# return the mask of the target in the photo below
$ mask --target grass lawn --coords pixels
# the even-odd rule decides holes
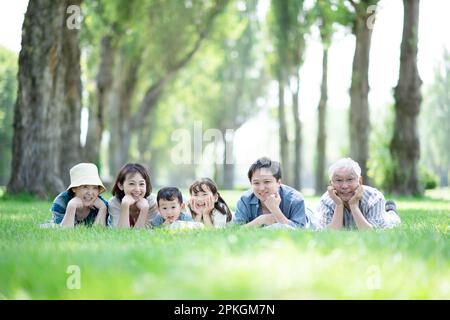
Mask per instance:
[[[225,299],[450,299],[450,244],[448,235],[450,216],[450,189],[431,192],[421,199],[407,198],[395,198],[403,222],[401,227],[393,230],[369,232],[345,231],[324,231],[320,232],[229,228],[224,230],[177,231],[159,230],[113,230],[103,228],[41,229],[37,226],[50,218],[50,202],[23,197],[0,197],[0,299]],[[234,207],[240,191],[225,191],[222,196]],[[308,206],[313,206],[319,199],[309,197],[305,200]]]

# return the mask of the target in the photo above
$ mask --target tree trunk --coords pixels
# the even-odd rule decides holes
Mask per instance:
[[[115,48],[113,47],[111,35],[106,35],[101,39],[100,60],[100,65],[97,77],[97,102],[89,107],[89,116],[88,129],[85,147],[84,148],[84,156],[87,162],[91,162],[100,165],[100,153],[102,136],[105,126],[105,115],[108,111],[109,102],[112,86],[112,71],[114,67],[114,56]]]
[[[70,180],[69,169],[82,160],[81,152],[81,145],[80,140],[81,130],[80,121],[81,123],[82,91],[79,40],[79,31],[76,29],[63,28],[63,41],[62,52],[64,67],[60,69],[64,73],[60,76],[65,79],[65,101],[62,112],[62,124],[61,128],[62,132],[61,141],[60,170],[64,185],[70,185]],[[80,0],[71,0],[70,5],[80,6],[82,1]]]
[[[406,195],[418,195],[423,193],[423,189],[419,182],[418,173],[418,164],[420,156],[420,145],[417,124],[417,118],[419,114],[422,97],[420,89],[422,82],[418,73],[417,63],[418,41],[419,5],[419,0],[404,0],[404,22],[403,35],[401,47],[400,70],[398,85],[395,89],[395,122],[394,133],[390,148],[391,154],[395,164],[392,191],[397,194]]]
[[[322,63],[323,71],[322,76],[321,91],[321,95],[318,108],[318,125],[317,148],[316,173],[315,178],[315,195],[322,195],[326,188],[325,161],[326,163],[326,140],[327,136],[326,131],[326,115],[327,111],[328,89],[328,85],[327,81],[328,77],[328,46],[324,42],[323,56]]]
[[[282,176],[284,183],[289,184],[291,180],[289,174],[289,157],[288,146],[287,125],[285,117],[284,87],[283,77],[279,75],[278,84],[279,98],[278,113],[279,131],[280,151],[282,172]]]
[[[62,120],[62,111],[66,102],[64,94],[65,79],[60,76],[65,74],[67,66],[63,48],[63,36],[66,25],[66,1],[41,0],[29,2],[23,25],[22,36],[22,47],[19,58],[19,67],[18,78],[19,84],[18,95],[15,108],[14,121],[13,155],[11,177],[7,190],[12,193],[29,192],[41,197],[47,197],[52,196],[64,190],[60,169],[61,136]]]
[[[299,97],[300,81],[298,73],[295,75],[296,87],[292,95],[293,105],[293,113],[295,134],[294,147],[294,157],[293,170],[294,174],[293,178],[294,180],[292,185],[295,189],[300,190],[302,186],[301,183],[302,163],[301,159],[302,137],[302,125],[300,120],[299,101]]]
[[[110,115],[110,129],[109,156],[110,172],[114,175],[129,159],[129,150],[132,131],[130,129],[132,100],[137,80],[137,73],[140,63],[140,58],[129,59],[124,51],[122,54],[120,62],[116,69],[113,94],[110,104],[111,108]]]
[[[369,85],[368,75],[369,67],[369,59],[372,31],[366,25],[367,15],[366,11],[359,8],[356,13],[353,31],[356,37],[356,43],[353,63],[351,87],[350,128],[350,153],[353,160],[357,161],[361,167],[362,171],[362,175],[365,183],[368,184],[367,167],[370,125],[369,102],[368,103]]]
[[[235,167],[234,158],[234,152],[233,148],[234,134],[230,132],[227,138],[226,134],[224,140],[223,165],[223,182],[222,189],[233,189],[234,185],[234,171]]]

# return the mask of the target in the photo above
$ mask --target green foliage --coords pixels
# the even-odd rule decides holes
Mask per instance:
[[[12,152],[13,128],[13,122],[14,108],[17,92],[17,87],[18,55],[0,46],[0,142],[0,185],[4,185],[9,181]]]
[[[444,51],[442,63],[435,68],[435,77],[434,81],[429,87],[424,90],[424,96],[421,111],[419,118],[420,128],[422,163],[429,168],[432,168],[434,173],[440,176],[441,183],[448,185],[450,156],[450,83],[450,51]]]
[[[437,188],[438,184],[438,178],[433,172],[422,165],[422,166],[419,167],[419,178],[420,184],[424,186],[426,190],[433,189]]]
[[[370,139],[370,156],[368,162],[368,175],[371,180],[373,185],[384,190],[390,190],[393,183],[395,165],[391,157],[389,146],[390,144],[394,128],[394,107],[392,104],[391,106],[373,113],[377,115],[371,119],[372,125],[372,129]]]
[[[16,199],[0,200],[0,284],[0,297],[8,299],[304,299],[447,299],[450,274],[450,244],[448,240],[448,210],[449,190],[444,190],[445,198],[426,197],[421,199],[407,198],[396,199],[403,223],[398,229],[372,232],[345,231],[335,232],[288,231],[235,228],[220,230],[185,231],[153,230],[125,230],[78,227],[72,230],[62,229],[41,229],[37,226],[50,218],[50,202],[41,201],[25,202]],[[80,290],[70,290],[66,285],[71,273],[67,271],[70,264],[80,267]],[[239,196],[238,191],[228,191],[223,194],[227,203]],[[267,270],[285,270],[268,280]],[[316,202],[318,198],[306,198],[307,205]]]

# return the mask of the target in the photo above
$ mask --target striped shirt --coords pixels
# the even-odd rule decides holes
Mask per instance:
[[[364,185],[363,197],[359,202],[359,208],[362,214],[369,223],[375,228],[388,228],[393,226],[389,216],[393,214],[393,211],[385,212],[385,200],[383,195],[381,192],[374,188]],[[320,222],[320,226],[323,230],[331,223],[336,205],[327,192],[325,192],[321,198],[318,207],[318,211]],[[357,228],[352,214],[349,208],[344,207],[344,217],[343,226],[347,229],[353,229]]]
[[[68,191],[64,191],[57,196],[53,202],[50,211],[52,212],[53,220],[54,224],[61,224],[62,221],[66,212],[67,205],[70,200],[74,198],[74,195],[70,196]],[[87,217],[82,220],[78,220],[76,216],[75,217],[74,225],[82,224],[90,226],[94,223],[97,216],[99,210],[96,208],[91,208],[89,213]],[[107,207],[107,211],[106,222],[108,219],[108,202],[99,194],[99,199],[103,201]]]

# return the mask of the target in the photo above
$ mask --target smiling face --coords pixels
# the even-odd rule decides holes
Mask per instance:
[[[123,183],[124,184],[119,184],[119,188],[124,191],[125,196],[126,195],[130,195],[131,196],[137,201],[145,197],[146,191],[146,182],[142,175],[140,173],[136,172],[137,173],[127,174]]]
[[[253,191],[256,197],[263,203],[270,195],[277,193],[281,184],[281,180],[277,181],[270,170],[265,168],[262,168],[255,171],[251,179],[251,183]]]
[[[347,202],[352,198],[356,190],[361,183],[362,185],[362,178],[355,173],[353,169],[349,168],[341,168],[336,170],[332,177],[331,184],[336,191],[337,191],[337,195],[342,201]]]
[[[193,190],[191,195],[194,200],[199,208],[201,209],[205,207],[206,207],[206,201],[208,197],[213,196],[215,203],[218,199],[218,198],[217,194],[213,195],[215,194],[204,184],[203,184],[194,190]]]
[[[165,220],[168,220],[172,222],[177,220],[179,216],[184,208],[184,203],[180,205],[178,198],[176,198],[172,200],[160,199],[158,202],[158,208],[161,215]]]
[[[76,187],[72,188],[73,193],[74,192],[75,196],[79,198],[83,201],[83,205],[87,207],[91,206],[93,203],[97,198],[99,194],[99,186],[89,185],[83,185]]]

